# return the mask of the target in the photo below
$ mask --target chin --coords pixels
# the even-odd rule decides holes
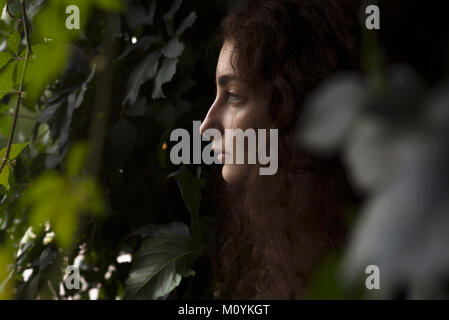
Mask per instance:
[[[244,183],[248,177],[248,172],[249,174],[250,169],[248,165],[247,165],[225,164],[224,163],[222,170],[222,176],[226,183],[234,185],[238,185]]]

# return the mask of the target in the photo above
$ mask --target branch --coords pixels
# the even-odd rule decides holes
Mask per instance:
[[[6,149],[5,155],[2,161],[0,168],[0,174],[8,161],[9,161],[9,157],[14,136],[16,128],[22,97],[24,86],[25,76],[31,53],[32,54],[30,42],[25,5],[25,0],[20,0],[20,4],[22,13],[22,19],[26,44],[26,53],[24,65],[21,76],[21,79],[18,92],[18,97],[15,108],[14,117]]]

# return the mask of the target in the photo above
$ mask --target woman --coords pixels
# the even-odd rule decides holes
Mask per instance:
[[[257,0],[228,14],[222,24],[223,43],[216,70],[217,96],[201,127],[202,134],[209,129],[218,129],[226,137],[226,129],[246,129],[250,128],[279,129],[279,168],[277,174],[264,176],[259,174],[259,164],[253,165],[223,164],[222,175],[226,183],[222,227],[217,244],[217,252],[213,262],[217,287],[216,298],[273,299],[296,299],[306,296],[308,280],[323,257],[342,245],[345,233],[342,221],[344,209],[354,200],[337,159],[320,159],[296,148],[294,136],[301,109],[308,94],[325,78],[335,72],[347,69],[358,69],[360,25],[357,14],[360,2],[351,0]],[[222,141],[213,141],[214,148],[223,151],[224,158],[229,153]]]

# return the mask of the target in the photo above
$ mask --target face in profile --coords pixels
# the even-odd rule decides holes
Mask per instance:
[[[235,54],[233,54],[233,46],[230,41],[226,41],[221,50],[218,61],[216,71],[216,83],[217,89],[216,98],[207,115],[203,122],[200,130],[202,135],[207,129],[215,129],[220,131],[222,140],[213,140],[213,150],[218,154],[218,158],[223,165],[222,171],[222,175],[225,181],[230,184],[236,184],[242,182],[247,176],[251,168],[247,161],[242,164],[237,164],[236,158],[237,150],[245,152],[247,149],[243,146],[235,139],[229,139],[229,130],[240,129],[244,131],[250,128],[260,128],[262,123],[263,111],[258,106],[257,100],[248,86],[233,66],[231,59],[235,59]],[[249,158],[245,155],[245,159]]]

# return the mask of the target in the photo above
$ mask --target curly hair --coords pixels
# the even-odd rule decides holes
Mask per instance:
[[[250,86],[257,96],[266,98],[266,111],[272,127],[279,129],[279,172],[273,176],[259,176],[254,172],[243,186],[225,186],[226,196],[223,200],[219,235],[212,261],[214,280],[217,284],[216,298],[224,299],[296,299],[304,296],[311,273],[324,256],[343,244],[346,232],[342,220],[343,210],[356,199],[345,178],[344,172],[337,158],[327,159],[313,156],[295,146],[294,133],[305,98],[324,78],[338,71],[359,69],[360,25],[357,14],[360,2],[355,0],[256,0],[244,6],[230,12],[222,22],[222,41],[232,41],[234,47],[233,66]]]

